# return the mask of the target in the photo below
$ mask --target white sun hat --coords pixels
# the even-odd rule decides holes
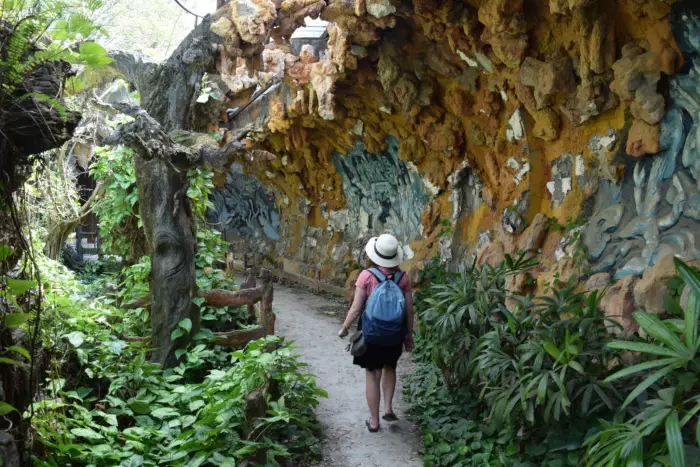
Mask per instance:
[[[403,251],[395,237],[388,234],[383,234],[378,237],[374,237],[369,240],[365,249],[367,255],[376,265],[391,268],[396,267],[403,262]]]

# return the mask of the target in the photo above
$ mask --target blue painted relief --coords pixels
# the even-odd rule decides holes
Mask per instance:
[[[280,217],[273,198],[267,191],[265,187],[258,179],[244,174],[241,165],[234,163],[227,173],[225,185],[213,192],[210,199],[216,208],[207,211],[207,221],[215,227],[223,232],[226,240],[231,240],[237,237],[266,237],[273,240],[279,240],[278,230],[280,223]]]
[[[429,199],[420,176],[403,162],[398,159],[398,140],[390,135],[387,139],[387,149],[381,154],[368,153],[360,141],[347,155],[333,154],[333,161],[342,178],[343,190],[347,203],[349,220],[346,232],[354,236],[391,232],[402,241],[406,242],[420,236],[422,211]]]
[[[700,259],[697,242],[700,235],[700,149],[700,5],[683,2],[675,5],[671,20],[672,28],[690,64],[687,71],[670,79],[670,91],[671,103],[661,124],[660,153],[635,161],[628,162],[626,179],[619,186],[603,180],[598,195],[595,212],[585,233],[585,239],[591,260],[596,264],[598,270],[612,270],[616,278],[641,273],[664,256],[676,255],[686,260]]]

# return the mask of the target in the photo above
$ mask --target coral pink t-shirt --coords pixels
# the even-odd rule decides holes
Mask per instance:
[[[368,270],[363,270],[360,274],[355,284],[356,287],[365,289],[366,297],[369,297],[376,286],[379,285],[379,280]],[[408,274],[404,273],[398,285],[405,293],[411,290],[412,286],[410,278]],[[377,267],[387,277],[395,271],[394,269],[383,267]]]

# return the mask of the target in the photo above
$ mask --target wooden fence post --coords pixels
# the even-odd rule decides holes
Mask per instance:
[[[275,325],[276,317],[273,311],[273,284],[271,271],[267,269],[261,269],[260,274],[263,290],[263,295],[260,304],[260,318],[261,326],[265,329],[266,335],[275,335]]]
[[[256,279],[253,270],[249,267],[246,271],[246,277],[243,283],[241,284],[240,289],[251,289],[256,287]],[[248,304],[247,307],[249,319],[255,323],[256,318],[255,305],[253,304]]]

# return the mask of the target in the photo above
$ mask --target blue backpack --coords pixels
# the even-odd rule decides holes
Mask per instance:
[[[398,269],[393,275],[392,281],[388,279],[382,272],[376,268],[368,269],[379,281],[368,300],[362,316],[362,331],[366,343],[387,346],[400,344],[405,337],[404,320],[406,304],[403,292],[398,285],[404,273]]]

